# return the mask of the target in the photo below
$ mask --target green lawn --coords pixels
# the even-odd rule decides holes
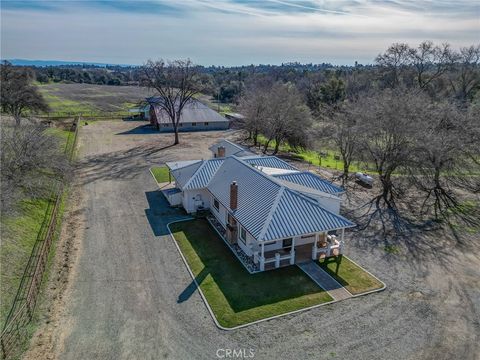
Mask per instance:
[[[243,266],[227,247],[223,241],[204,218],[190,221],[175,223],[171,225],[171,230],[177,242],[218,321],[221,326],[229,328],[307,307],[328,302],[333,300],[327,293],[320,288],[296,266],[291,266],[271,271],[254,274],[249,274]],[[179,301],[185,301],[191,291],[191,285],[179,296]]]
[[[160,183],[169,182],[169,169],[165,166],[161,166],[163,167],[152,167],[151,170],[154,177],[157,182]]]
[[[382,288],[383,284],[362,269],[351,261],[345,256],[343,256],[341,261],[338,265],[333,257],[326,261],[324,260],[316,262],[324,269],[350,292],[354,295],[357,295],[369,291]]]
[[[4,270],[0,274],[0,291],[2,298],[0,309],[0,321],[2,325],[11,307],[27,262],[29,258],[34,244],[37,238],[38,233],[45,219],[49,201],[45,200],[25,200],[20,205],[21,213],[16,216],[10,217],[3,217],[1,223],[3,229],[2,238],[2,242],[0,248],[0,261]]]

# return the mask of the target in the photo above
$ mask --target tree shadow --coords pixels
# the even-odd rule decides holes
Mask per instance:
[[[172,232],[182,232],[200,260],[204,264],[204,268],[198,275],[198,285],[210,274],[213,281],[220,290],[232,309],[235,313],[321,292],[323,291],[296,266],[290,266],[269,271],[252,274],[248,272],[206,220],[198,219],[190,222],[184,222],[172,225]],[[183,300],[188,293],[187,289],[191,290],[192,284],[181,294]]]
[[[178,297],[177,302],[177,303],[181,303],[188,300],[198,288],[197,284],[201,284],[202,282],[208,274],[208,273],[204,267],[201,272],[194,278],[196,279],[191,281],[191,282]]]
[[[154,134],[158,135],[159,131],[153,126],[148,123],[149,124],[144,124],[123,132],[117,133],[114,135],[147,135]]]

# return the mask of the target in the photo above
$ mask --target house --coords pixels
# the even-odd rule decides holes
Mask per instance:
[[[230,124],[230,120],[227,119],[201,102],[195,99],[192,99],[186,103],[182,111],[178,129],[180,132],[194,131],[225,130],[229,128]],[[160,132],[172,132],[173,128],[171,120],[167,115],[165,111],[160,104],[162,100],[156,97],[151,97],[146,99],[148,103],[148,114],[147,118],[152,126],[158,126]]]
[[[232,155],[211,159],[166,163],[175,182],[176,197],[166,195],[171,205],[181,205],[189,213],[209,209],[212,215],[210,220],[243,264],[252,272],[267,270],[293,264],[300,261],[341,254],[343,250],[345,229],[356,225],[339,214],[343,189],[316,175],[307,171],[302,171],[274,156],[241,156]],[[339,233],[339,240],[334,233]]]

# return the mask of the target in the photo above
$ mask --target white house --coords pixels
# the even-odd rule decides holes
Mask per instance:
[[[182,205],[189,214],[200,210],[209,209],[212,215],[211,220],[240,259],[250,271],[261,271],[291,264],[307,259],[342,254],[345,229],[356,225],[340,215],[340,204],[342,200],[343,189],[308,171],[302,171],[274,156],[259,156],[240,153],[247,156],[232,155],[219,157],[215,147],[212,151],[218,156],[213,159],[176,162],[166,163],[175,182],[174,196],[166,195],[171,205]],[[338,240],[332,232],[340,234]],[[228,148],[223,142],[220,147]]]

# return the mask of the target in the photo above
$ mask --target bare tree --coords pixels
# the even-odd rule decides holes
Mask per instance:
[[[455,71],[451,74],[450,85],[455,95],[460,101],[464,102],[471,98],[475,92],[480,89],[480,45],[474,46],[461,48],[457,56],[457,61],[455,65]]]
[[[472,113],[458,109],[455,104],[445,102],[430,105],[420,126],[419,130],[415,135],[416,144],[413,160],[410,165],[409,172],[414,184],[420,189],[425,196],[422,201],[421,210],[424,214],[429,214],[433,208],[433,215],[436,220],[447,219],[453,215],[471,223],[478,223],[478,218],[467,212],[463,212],[460,208],[461,202],[459,195],[459,190],[466,190],[470,193],[480,192],[480,184],[477,176],[471,176],[479,172],[480,165],[474,159],[478,158],[479,152],[478,145],[480,141],[478,119],[475,120]]]
[[[34,198],[50,196],[52,188],[52,184],[69,176],[70,166],[57,136],[48,134],[45,127],[38,124],[23,124],[12,126],[6,120],[2,124],[1,134],[2,138],[0,150],[1,154],[1,208],[4,215],[12,214],[19,199],[26,197]]]
[[[409,63],[409,59],[411,50],[408,44],[404,43],[394,43],[382,54],[378,55],[375,60],[378,65],[383,69],[386,84],[391,88],[397,88],[401,83],[401,73]]]
[[[273,154],[277,153],[282,142],[287,141],[292,147],[307,147],[308,135],[311,125],[311,116],[308,107],[304,104],[301,96],[295,86],[289,83],[285,84],[277,83],[268,91],[265,102],[267,115],[266,120],[262,127],[262,133],[266,136],[267,140],[264,145],[263,153],[266,153],[271,142],[275,142]]]
[[[406,166],[411,159],[417,125],[422,119],[425,103],[424,96],[397,90],[387,90],[367,97],[359,104],[358,118],[361,135],[359,139],[365,160],[372,162],[379,177],[381,185],[381,193],[374,197],[370,203],[375,205],[375,210],[370,218],[379,215],[385,227],[386,220],[391,220],[395,227],[400,226],[400,219],[396,202],[401,196],[403,192],[398,182],[394,178],[394,174]]]
[[[357,119],[359,115],[357,112],[358,106],[357,101],[353,101],[345,104],[334,113],[333,118],[330,125],[331,129],[331,138],[341,156],[343,164],[343,172],[341,176],[342,183],[344,186],[349,177],[349,172],[351,164],[357,154],[359,147],[359,131],[357,123]]]
[[[1,81],[0,99],[2,112],[12,115],[17,125],[20,125],[22,117],[26,115],[27,112],[33,113],[40,112],[45,112],[49,110],[49,108],[43,97],[32,83],[32,76],[27,70],[16,68],[7,62],[0,65]]]
[[[455,54],[451,49],[449,44],[445,43],[440,46],[435,46],[433,42],[429,41],[424,41],[416,48],[411,48],[409,51],[409,62],[415,68],[418,86],[422,89],[441,76],[450,68],[455,60]]]
[[[266,101],[269,87],[267,87],[262,84],[256,82],[248,85],[245,94],[240,99],[238,109],[245,118],[239,126],[248,132],[248,139],[252,139],[255,147],[258,143],[258,136],[261,132],[262,126],[267,120],[267,116],[268,114]]]
[[[150,60],[142,67],[143,77],[142,83],[150,88],[155,89],[160,100],[157,105],[162,109],[171,121],[175,136],[174,145],[179,144],[179,140],[178,129],[182,112],[186,104],[196,95],[202,90],[203,84],[197,67],[188,59],[186,60],[177,60],[166,62],[164,60],[154,61]]]

